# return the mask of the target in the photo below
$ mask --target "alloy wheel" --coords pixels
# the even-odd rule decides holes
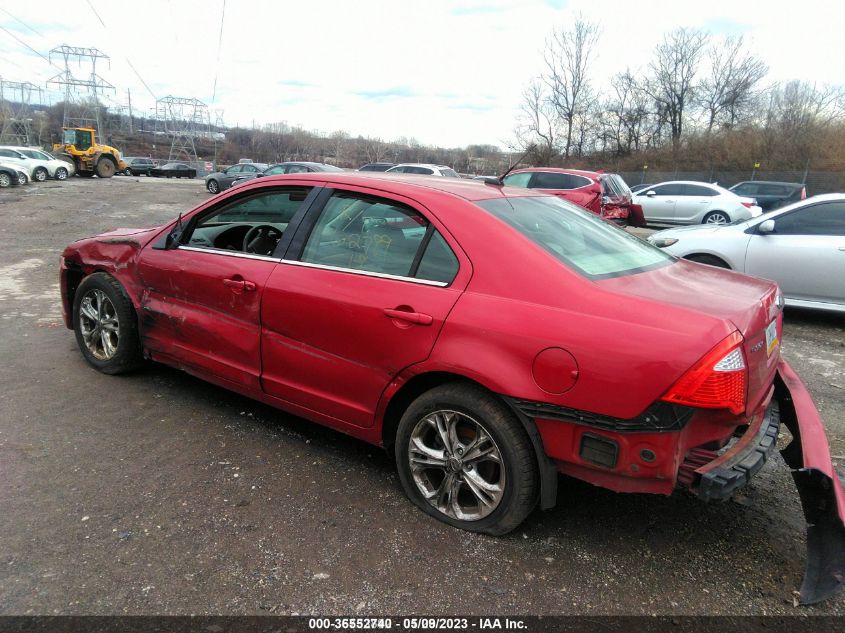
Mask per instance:
[[[728,218],[724,215],[720,213],[714,213],[707,217],[706,224],[720,224],[718,225],[726,224],[729,222]]]
[[[464,521],[477,521],[489,515],[499,506],[505,491],[505,471],[501,452],[489,432],[478,422],[466,414],[450,410],[438,410],[427,415],[415,425],[409,441],[408,460],[413,479],[420,492],[429,504],[447,516]]]
[[[114,305],[105,293],[99,289],[91,289],[82,299],[79,310],[79,318],[80,330],[86,347],[97,360],[104,361],[109,360],[114,357],[118,349],[120,330],[118,317]]]

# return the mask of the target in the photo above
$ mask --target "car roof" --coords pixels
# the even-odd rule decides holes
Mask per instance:
[[[405,166],[414,166],[425,167],[432,168],[430,167],[439,168],[446,168],[450,169],[452,168],[445,165],[434,164],[432,163],[401,163],[394,165],[394,167]]]
[[[265,186],[270,183],[282,183],[294,180],[310,180],[321,182],[378,188],[384,185],[386,191],[402,194],[402,189],[408,188],[420,190],[434,190],[472,201],[503,197],[548,197],[548,194],[541,191],[513,187],[490,185],[478,180],[451,178],[432,178],[426,175],[373,172],[315,172],[309,173],[269,176],[249,182],[251,186]]]
[[[576,169],[545,167],[528,167],[511,171],[509,175],[516,173],[545,172],[562,173],[582,176],[590,178],[597,179],[606,172],[599,172]]]
[[[768,184],[788,186],[795,187],[804,187],[805,185],[801,183],[794,182],[780,181],[775,181],[752,180],[739,182],[731,187],[734,187],[745,184]]]

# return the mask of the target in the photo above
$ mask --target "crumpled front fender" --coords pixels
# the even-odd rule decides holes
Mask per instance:
[[[805,575],[800,591],[801,604],[815,604],[833,595],[845,580],[845,494],[839,476],[834,469],[822,420],[806,387],[786,361],[780,359],[775,394],[780,406],[781,421],[791,432],[793,440],[780,452],[791,471],[799,493],[807,524],[807,561]]]

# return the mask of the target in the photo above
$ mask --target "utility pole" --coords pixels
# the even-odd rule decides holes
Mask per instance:
[[[64,63],[64,71],[49,79],[46,83],[64,87],[64,102],[63,127],[69,128],[78,127],[94,127],[101,136],[105,133],[101,128],[99,95],[107,90],[116,91],[115,87],[96,73],[96,64],[99,59],[110,61],[109,56],[95,48],[74,47],[63,45],[50,50],[50,59],[55,55],[62,56]],[[79,67],[90,64],[90,74],[84,79],[75,76],[71,70],[71,61],[76,62]]]
[[[33,113],[31,108],[33,101],[33,93],[37,94],[37,101],[41,103],[41,88],[27,82],[16,82],[0,79],[0,143],[19,145],[32,145],[32,123]]]
[[[128,109],[129,111],[129,131],[130,135],[134,135],[133,126],[133,117],[131,99],[131,91],[127,88]]]

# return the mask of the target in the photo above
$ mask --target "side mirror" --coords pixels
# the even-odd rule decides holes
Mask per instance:
[[[259,178],[264,177],[267,175],[263,173],[259,173],[255,175],[255,178]]]
[[[653,190],[649,190],[646,194],[646,196],[651,197],[655,196],[656,194],[657,193]]]
[[[775,220],[769,219],[759,224],[757,228],[757,232],[761,234],[770,234],[774,232],[775,228]]]

